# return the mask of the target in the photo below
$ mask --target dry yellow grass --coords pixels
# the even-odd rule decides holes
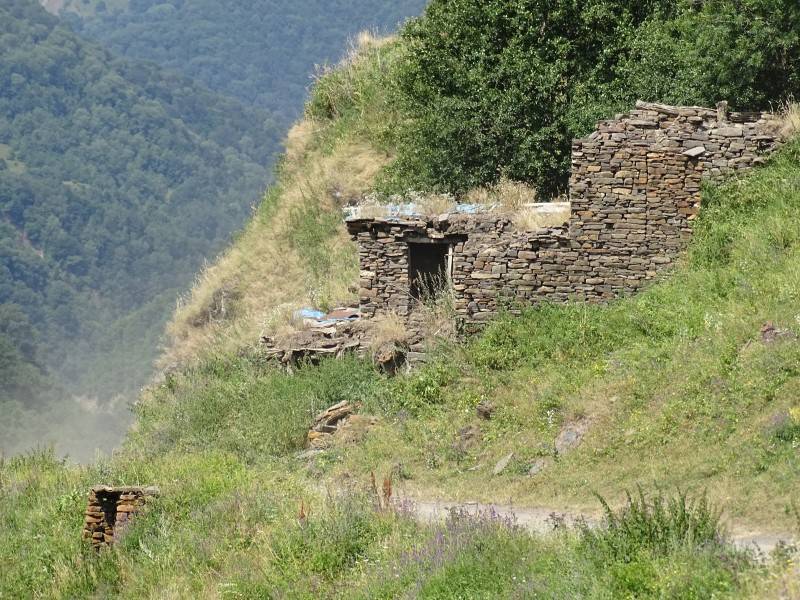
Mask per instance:
[[[452,196],[445,194],[427,194],[421,196],[416,203],[417,207],[421,214],[428,216],[435,216],[448,213],[455,209],[456,203]]]
[[[370,323],[370,346],[373,351],[379,350],[387,345],[392,344],[398,346],[402,346],[408,341],[409,335],[403,319],[396,313],[391,312],[377,315]]]
[[[513,181],[506,179],[502,179],[497,184],[472,190],[466,194],[465,200],[470,203],[489,205],[494,206],[494,211],[509,216],[517,229],[521,231],[532,231],[542,228],[557,227],[562,225],[568,221],[570,215],[568,202],[537,203],[537,190],[526,183]]]
[[[536,202],[537,196],[537,190],[525,183],[502,178],[497,184],[473,189],[466,194],[465,201],[469,203],[495,205],[502,210],[510,212],[516,211],[525,205]]]
[[[567,202],[556,202],[552,203],[528,205],[521,208],[511,214],[512,221],[516,229],[520,231],[533,231],[544,228],[560,227],[568,222],[570,217],[570,204]]]
[[[783,137],[787,139],[797,134],[800,130],[800,104],[793,102],[787,102],[782,109],[780,121],[781,126],[780,130]]]
[[[262,335],[277,336],[297,329],[290,316],[303,305],[325,308],[333,304],[349,302],[355,297],[351,287],[358,277],[357,252],[342,223],[341,207],[360,201],[374,186],[377,175],[393,157],[375,147],[395,117],[386,97],[385,77],[390,73],[394,38],[379,38],[366,31],[353,40],[349,54],[327,79],[323,73],[314,94],[317,106],[330,115],[314,114],[314,108],[288,132],[284,160],[274,187],[268,191],[264,202],[237,240],[215,261],[202,270],[190,293],[180,301],[167,329],[168,343],[159,365],[163,369],[184,366],[210,353],[225,354],[256,344]]]
[[[169,345],[160,362],[162,369],[187,364],[209,350],[224,353],[255,343],[262,335],[279,333],[291,325],[287,316],[303,305],[318,305],[323,298],[335,302],[344,302],[353,299],[348,287],[357,275],[356,259],[352,244],[343,226],[327,244],[327,251],[343,259],[334,261],[323,279],[312,278],[304,261],[287,241],[292,223],[292,210],[309,202],[317,203],[326,212],[337,212],[348,199],[360,197],[372,186],[375,176],[388,160],[364,143],[343,141],[329,153],[308,148],[316,133],[314,123],[304,120],[294,127],[287,138],[286,163],[277,186],[279,191],[272,207],[262,207],[235,243],[214,263],[203,269],[189,295],[180,302],[168,327]],[[214,312],[221,290],[228,290],[237,298],[225,319],[209,319],[208,314]]]

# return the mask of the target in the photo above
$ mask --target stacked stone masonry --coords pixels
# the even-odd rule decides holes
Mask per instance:
[[[95,549],[111,546],[118,541],[133,518],[144,506],[148,498],[158,495],[158,490],[154,488],[96,486],[90,489],[84,523],[83,538],[89,541]]]
[[[779,143],[777,119],[770,113],[728,113],[724,102],[715,109],[637,103],[636,111],[599,123],[592,135],[573,143],[569,198],[571,205],[570,221],[561,227],[531,231],[518,231],[507,217],[491,213],[442,215],[438,217],[348,218],[347,228],[360,249],[360,308],[366,317],[392,311],[413,321],[416,300],[411,295],[410,250],[421,244],[446,244],[456,312],[466,324],[479,324],[492,318],[501,307],[540,301],[603,301],[636,292],[672,264],[691,238],[692,223],[700,208],[702,181],[717,180],[759,164]]]

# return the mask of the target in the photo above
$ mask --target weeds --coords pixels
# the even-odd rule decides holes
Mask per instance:
[[[787,101],[782,105],[780,113],[780,133],[784,139],[789,139],[797,135],[800,130],[800,104],[794,101]]]
[[[582,530],[582,536],[589,549],[590,553],[604,560],[618,560],[629,562],[644,552],[664,556],[679,550],[694,551],[699,549],[712,550],[722,548],[725,543],[720,530],[720,513],[709,504],[705,496],[693,500],[685,493],[680,492],[668,498],[661,494],[648,498],[640,487],[635,496],[626,491],[626,504],[620,511],[614,511],[604,499],[598,495],[605,514],[603,526],[596,530],[586,527]]]

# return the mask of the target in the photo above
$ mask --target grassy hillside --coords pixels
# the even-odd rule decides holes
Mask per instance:
[[[704,208],[691,249],[680,266],[668,279],[638,296],[603,306],[541,306],[497,320],[478,338],[463,344],[444,341],[430,364],[416,374],[384,381],[367,365],[351,365],[348,379],[355,388],[325,401],[361,400],[364,412],[382,415],[383,421],[357,447],[332,449],[315,467],[334,479],[350,474],[363,478],[370,472],[403,472],[409,489],[455,497],[481,499],[513,498],[515,502],[588,507],[594,490],[614,498],[637,483],[705,491],[735,520],[769,529],[783,529],[794,525],[798,490],[800,416],[797,405],[800,313],[800,232],[798,228],[800,145],[794,141],[772,159],[770,166],[741,179],[704,191]],[[160,415],[148,439],[203,448],[225,446],[240,454],[259,453],[259,445],[251,446],[251,427],[273,426],[260,412],[276,410],[269,401],[238,391],[229,398],[223,390],[234,381],[256,386],[260,378],[246,360],[219,358],[169,380],[174,392],[144,406]],[[572,425],[587,431],[582,443],[572,451],[557,454],[553,444],[561,430]],[[488,399],[497,408],[491,421],[480,421],[475,406]],[[502,476],[491,476],[495,462],[512,451],[515,456]],[[192,413],[203,420],[202,435],[191,434]],[[542,472],[528,477],[532,465],[544,464]],[[298,440],[307,421],[297,417]],[[213,398],[214,418],[204,402]],[[255,437],[271,439],[267,428]],[[319,401],[309,411],[323,408]]]
[[[394,66],[403,51],[397,42],[361,34],[358,45],[336,70],[330,72],[318,82],[307,108],[307,116],[288,133],[285,155],[277,171],[276,180],[254,217],[230,248],[200,275],[191,294],[183,300],[167,329],[171,339],[161,365],[167,369],[193,362],[200,355],[227,354],[242,346],[254,346],[261,334],[280,330],[295,309],[305,305],[326,306],[355,298],[348,289],[357,277],[357,254],[342,225],[339,209],[348,202],[356,201],[374,188],[376,178],[393,157],[393,138],[399,116],[390,103],[389,88]]]
[[[704,192],[704,208],[691,250],[669,279],[638,296],[603,306],[543,306],[498,319],[480,338],[461,344],[446,339],[423,371],[388,383],[378,379],[366,365],[367,392],[352,392],[365,403],[363,410],[386,417],[362,445],[344,450],[332,450],[323,470],[334,478],[350,473],[407,471],[409,489],[473,499],[512,498],[518,502],[546,502],[583,508],[591,504],[593,490],[614,498],[637,483],[705,489],[734,518],[762,527],[779,529],[793,525],[797,488],[800,417],[796,398],[800,324],[797,209],[798,144],[793,141],[764,169]],[[207,270],[171,323],[172,341],[164,365],[231,364],[231,354],[244,346],[257,354],[258,334],[279,332],[293,309],[306,304],[326,305],[347,299],[357,268],[353,246],[346,239],[336,207],[381,180],[381,166],[391,161],[398,115],[389,101],[402,45],[364,40],[365,49],[317,84],[304,121],[293,130],[278,186],[266,200],[258,217],[225,255]],[[222,384],[216,369],[177,374],[178,412],[202,399],[197,390]],[[580,446],[559,455],[553,446],[558,434],[571,427],[586,433]],[[496,405],[493,419],[481,422],[474,409],[484,399]],[[253,426],[260,421],[233,401],[231,417]],[[514,456],[502,477],[491,476],[495,462],[513,452]],[[210,321],[205,318],[228,295],[225,317]],[[172,422],[170,402],[158,402],[165,423]],[[774,341],[762,330],[769,323],[778,332]],[[184,399],[179,392],[184,384],[192,390]],[[228,408],[218,422],[227,428]],[[542,472],[528,478],[532,465]],[[233,447],[246,453],[244,442]]]
[[[787,332],[798,329],[800,226],[800,143],[794,142],[754,175],[705,192],[705,208],[690,252],[671,278],[636,298],[596,307],[548,306],[528,310],[521,318],[503,318],[470,343],[440,348],[429,367],[389,380],[362,361],[333,361],[288,375],[241,354],[215,357],[168,378],[137,405],[138,424],[122,453],[86,468],[67,467],[45,453],[0,462],[0,562],[0,596],[105,597],[393,598],[585,597],[776,598],[797,595],[798,563],[786,552],[766,568],[719,537],[724,528],[797,530],[799,342]],[[537,502],[596,509],[595,490],[619,507],[623,489],[641,485],[649,498],[609,517],[603,529],[533,536],[496,517],[455,515],[441,526],[416,523],[406,509],[378,510],[369,492],[370,471],[394,478],[395,493],[513,499],[517,505]],[[79,542],[84,493],[95,482],[159,484],[163,492],[115,551],[95,556]],[[344,398],[359,403],[362,412],[380,416],[379,423],[355,443],[342,444],[310,458],[299,455],[313,413]],[[554,457],[551,444],[561,425],[581,419],[591,423],[582,445]],[[725,510],[721,526],[701,502],[657,509],[656,488],[673,497],[676,486]],[[487,398],[498,407],[491,421],[478,421],[474,406]],[[500,476],[490,474],[496,459],[513,449],[516,457]],[[465,424],[481,431],[469,447],[457,444]],[[528,477],[529,464],[541,457],[553,460],[540,475]],[[768,319],[780,334],[774,342],[760,330]]]
[[[204,271],[170,323],[163,379],[146,391],[135,408],[136,423],[119,453],[87,467],[69,467],[44,451],[0,462],[0,597],[289,598],[783,598],[799,596],[800,562],[793,548],[779,548],[768,565],[731,543],[730,534],[755,533],[800,536],[800,202],[800,138],[790,142],[762,168],[725,184],[706,187],[692,245],[671,274],[638,296],[602,305],[542,305],[500,317],[473,339],[434,338],[427,365],[390,379],[368,361],[352,358],[303,367],[292,375],[262,361],[259,335],[289,329],[292,309],[305,304],[324,306],[351,299],[350,287],[357,277],[356,251],[341,226],[340,206],[384,184],[405,118],[393,101],[404,43],[363,36],[358,51],[316,83],[303,120],[291,131],[277,180],[248,226],[222,256]],[[96,555],[79,541],[86,490],[97,483],[158,485],[162,492],[114,550]],[[508,502],[518,507],[547,506],[601,517],[600,529],[579,528],[534,535],[492,512],[474,518],[458,512],[437,525],[415,519],[414,503],[435,498]],[[365,418],[321,453],[305,453],[306,433],[315,413],[345,399]],[[380,501],[385,477],[396,499],[390,510]],[[480,418],[477,406],[492,404],[491,419]]]
[[[725,531],[789,532],[799,536],[800,392],[800,141],[791,142],[763,168],[738,180],[704,190],[704,206],[690,250],[672,275],[639,296],[602,306],[540,306],[500,318],[469,342],[441,339],[427,367],[390,379],[362,360],[332,361],[288,375],[260,361],[256,338],[283,325],[291,307],[308,302],[325,304],[346,298],[357,269],[354,250],[343,233],[337,207],[372,187],[391,158],[398,115],[388,102],[393,62],[402,57],[402,45],[363,38],[361,52],[318,83],[304,121],[292,131],[277,183],[250,225],[223,256],[206,271],[171,323],[173,341],[164,363],[174,367],[136,406],[137,423],[119,454],[86,468],[67,467],[46,453],[0,461],[0,559],[0,597],[45,597],[440,598],[544,597],[553,598],[781,598],[798,594],[798,558],[787,549],[767,567],[726,542]],[[456,514],[441,526],[416,522],[403,502],[396,510],[378,510],[370,476],[391,478],[395,494],[415,498],[481,499],[600,512],[596,491],[616,509],[625,505],[625,491],[641,486],[646,498],[608,515],[600,531],[564,531],[535,537],[491,513],[476,519]],[[115,551],[95,556],[78,540],[86,490],[97,482],[160,485],[162,493]],[[312,415],[342,399],[357,403],[362,414],[378,417],[376,423],[315,456],[301,454]],[[555,439],[569,425],[586,432],[579,445],[556,453]],[[488,401],[496,407],[490,421],[477,417],[476,405]],[[494,476],[495,463],[514,452],[505,471]],[[683,506],[677,488],[696,499]]]

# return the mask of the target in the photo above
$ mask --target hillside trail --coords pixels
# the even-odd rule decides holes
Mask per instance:
[[[599,514],[573,512],[562,507],[532,506],[520,506],[509,504],[482,503],[471,501],[460,502],[400,495],[393,500],[420,522],[432,523],[444,521],[453,512],[469,515],[487,515],[500,520],[507,520],[532,533],[539,534],[548,534],[562,527],[573,529],[582,524],[592,527],[598,527],[602,520]],[[765,532],[736,523],[728,525],[729,540],[738,548],[753,550],[759,557],[766,558],[777,548],[782,545],[799,546],[800,542],[791,532]]]

